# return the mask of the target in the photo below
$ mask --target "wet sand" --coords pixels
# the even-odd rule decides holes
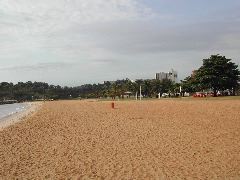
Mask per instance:
[[[40,109],[35,114],[16,124],[0,131],[0,179],[117,179],[240,179],[240,100],[191,100],[187,101],[181,100],[159,100],[161,101],[125,102],[116,102],[116,109],[112,110],[110,102],[64,101],[44,103]]]

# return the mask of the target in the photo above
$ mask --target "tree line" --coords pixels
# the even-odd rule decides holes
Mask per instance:
[[[110,97],[114,99],[117,98],[124,98],[125,92],[132,92],[132,96],[135,96],[136,92],[139,96],[139,88],[141,85],[142,93],[145,97],[155,97],[159,94],[168,93],[174,96],[180,95],[180,89],[184,92],[188,92],[193,93],[198,91],[211,90],[216,95],[218,91],[228,90],[234,95],[239,86],[239,77],[240,73],[238,69],[238,66],[229,59],[224,56],[217,55],[213,55],[209,58],[203,60],[203,65],[190,76],[187,77],[179,83],[175,83],[167,79],[159,80],[153,79],[132,81],[129,79],[118,80],[113,82],[108,81],[108,82],[96,84],[87,84],[76,87],[64,87],[52,85],[42,82],[20,82],[16,84],[5,82],[0,83],[0,101],[6,99],[14,99],[20,101],[29,101],[39,99],[53,99],[55,100],[60,99],[85,98],[103,98]]]
[[[139,88],[141,84],[142,90],[142,94],[147,97],[155,97],[158,93],[171,92],[179,92],[179,84],[175,84],[171,81],[166,79],[162,81],[156,80],[137,80],[134,82],[128,79],[122,79],[124,80],[119,80],[112,82],[107,82],[100,84],[86,84],[81,86],[75,87],[69,87],[65,86],[65,87],[50,85],[46,83],[42,82],[33,82],[29,81],[25,83],[24,82],[20,82],[16,84],[5,82],[0,83],[0,100],[9,99],[14,99],[20,101],[28,101],[40,99],[55,99],[53,100],[61,99],[84,98],[105,98],[110,97],[114,99],[117,98],[124,98],[125,92],[132,92],[132,96],[134,96],[136,92],[140,95]]]

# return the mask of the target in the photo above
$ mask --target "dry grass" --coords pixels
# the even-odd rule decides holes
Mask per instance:
[[[163,101],[127,102],[116,102],[117,109],[111,110],[109,102],[63,101],[45,103],[39,111],[33,116],[0,132],[0,179],[63,179],[67,178],[78,179],[195,179],[240,179],[240,101],[228,100],[207,101],[203,100],[192,101],[170,100]]]

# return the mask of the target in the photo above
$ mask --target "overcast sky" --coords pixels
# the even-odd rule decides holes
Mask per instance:
[[[233,59],[235,63],[240,64],[240,0],[234,0],[146,0],[0,0],[0,81],[16,82],[21,81],[42,81],[55,84],[75,86],[87,83],[94,83],[125,78],[135,79],[140,78],[154,78],[156,72],[168,71],[172,68],[178,71],[180,79],[184,78],[201,65],[203,58],[207,58],[212,54],[221,54]]]

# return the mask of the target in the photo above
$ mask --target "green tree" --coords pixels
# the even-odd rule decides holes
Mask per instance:
[[[158,97],[159,92],[161,95],[162,91],[162,85],[160,80],[155,79],[151,81],[151,95],[157,97]]]
[[[168,79],[163,79],[161,83],[162,85],[162,92],[165,93],[163,92],[167,93],[170,93],[172,91],[174,83],[170,80]]]
[[[201,88],[197,82],[195,77],[191,76],[186,77],[184,80],[181,81],[182,92],[187,92],[192,93],[198,91],[202,90],[201,89]]]
[[[202,88],[207,89],[212,89],[214,93],[214,97],[215,96],[217,95],[217,91],[229,89],[229,90],[233,90],[232,94],[236,94],[234,92],[238,85],[238,82],[240,73],[238,69],[238,67],[235,63],[231,62],[231,59],[228,59],[224,56],[217,55],[213,55],[209,58],[203,60],[203,64],[199,69],[196,74],[196,80],[200,85]]]

